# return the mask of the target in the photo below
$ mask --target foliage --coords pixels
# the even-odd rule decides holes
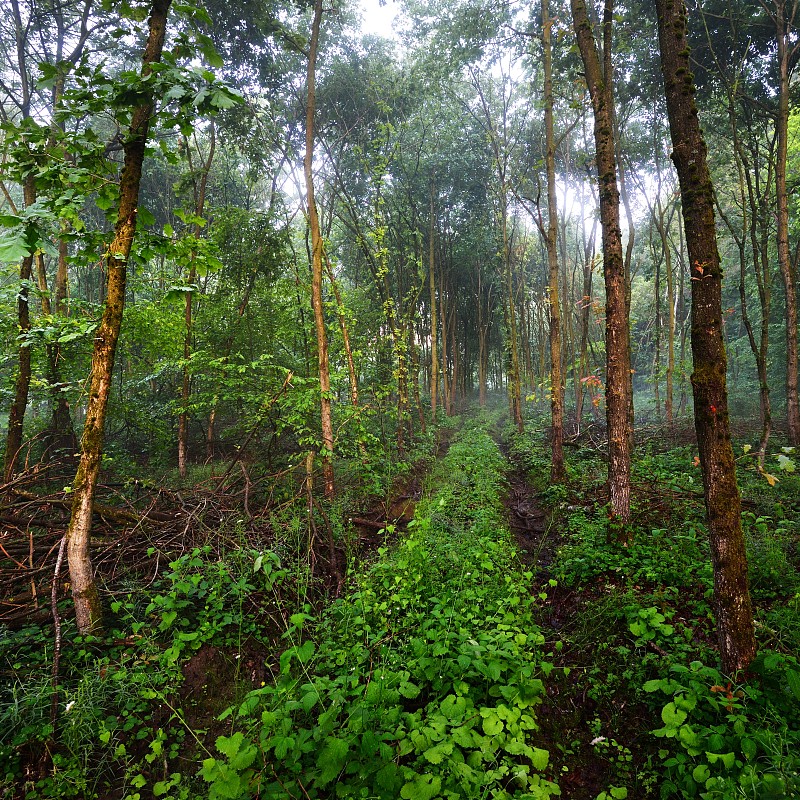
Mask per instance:
[[[668,778],[661,790],[661,797],[737,798],[742,797],[793,797],[800,791],[798,772],[800,765],[800,665],[795,657],[763,651],[751,668],[755,679],[742,684],[733,683],[714,668],[693,661],[688,667],[673,663],[670,671],[671,677],[648,681],[643,686],[644,692],[665,694],[672,699],[661,709],[662,727],[654,731],[654,735],[665,740],[661,752]]]
[[[28,798],[66,797],[99,798],[121,785],[132,800],[148,787],[155,796],[188,797],[188,787],[179,772],[168,779],[160,767],[176,760],[187,747],[203,746],[187,720],[192,710],[182,704],[180,691],[186,663],[203,648],[215,647],[241,653],[248,640],[257,640],[263,633],[246,606],[253,594],[263,594],[267,602],[282,604],[281,588],[288,575],[275,553],[239,548],[220,555],[208,546],[193,549],[174,559],[146,598],[138,592],[122,593],[111,604],[113,619],[107,640],[76,637],[73,628],[66,630],[55,730],[50,716],[53,690],[48,672],[53,646],[50,636],[39,628],[28,628],[15,633],[5,632],[1,641],[3,662],[13,677],[2,694],[0,756],[4,765],[1,785],[7,792],[18,785]],[[21,758],[30,763],[30,752],[52,757],[52,769],[39,778],[20,773]],[[233,660],[225,693],[247,683]],[[207,680],[223,681],[222,675]]]
[[[235,733],[217,739],[217,754],[204,762],[202,773],[213,797],[283,797],[301,787],[311,797],[326,796],[334,780],[337,795],[395,798],[472,797],[548,797],[559,792],[555,783],[546,778],[548,752],[532,744],[537,725],[534,709],[544,690],[541,677],[552,669],[537,650],[543,641],[533,620],[533,606],[522,575],[513,567],[513,555],[502,520],[502,458],[484,432],[467,431],[452,445],[440,468],[449,478],[419,510],[395,551],[381,548],[379,561],[358,576],[346,600],[335,602],[318,621],[300,613],[292,617],[277,683],[249,693],[243,703],[222,715],[233,721]]]

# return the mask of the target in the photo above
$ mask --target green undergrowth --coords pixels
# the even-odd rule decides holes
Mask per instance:
[[[610,534],[603,490],[605,465],[594,451],[568,452],[568,481],[564,486],[549,487],[547,451],[540,435],[529,432],[513,440],[512,453],[527,470],[561,537],[551,573],[573,605],[568,620],[555,631],[543,630],[548,639],[561,638],[565,663],[573,665],[572,690],[593,708],[571,720],[555,750],[575,756],[583,725],[594,735],[594,748],[613,746],[631,757],[611,767],[611,783],[629,789],[628,797],[693,798],[792,798],[800,796],[800,576],[796,477],[788,473],[773,487],[740,461],[740,477],[745,505],[743,519],[760,651],[750,676],[728,676],[721,673],[716,647],[713,607],[713,581],[704,515],[701,475],[691,447],[639,447],[633,466],[633,543],[625,548]]]
[[[106,618],[107,634],[103,637],[78,637],[71,621],[65,619],[58,692],[54,702],[51,673],[54,643],[51,629],[31,625],[18,631],[3,631],[0,637],[0,663],[6,678],[0,698],[0,796],[8,798],[190,797],[179,765],[189,754],[203,749],[203,731],[195,729],[208,712],[199,705],[220,704],[216,713],[251,687],[245,665],[250,657],[262,661],[269,635],[255,606],[260,604],[289,609],[298,602],[294,587],[298,577],[282,566],[275,554],[246,547],[227,550],[204,545],[174,557],[144,593],[137,584],[115,590]],[[189,689],[185,673],[192,662],[211,671]]]
[[[534,606],[528,590],[529,577],[519,570],[502,508],[505,462],[489,436],[479,427],[459,431],[433,477],[434,492],[417,505],[416,517],[394,548],[381,548],[378,559],[355,578],[347,593],[316,620],[301,614],[293,616],[276,682],[248,694],[244,701],[223,714],[231,730],[217,739],[215,755],[203,763],[202,776],[208,783],[211,798],[403,798],[413,800],[440,798],[544,798],[559,794],[549,763],[549,753],[536,745],[537,709],[544,692],[543,678],[553,667],[542,655],[543,638],[534,620]]]

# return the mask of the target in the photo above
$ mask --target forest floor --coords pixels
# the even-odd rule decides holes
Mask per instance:
[[[747,683],[718,672],[701,486],[690,437],[658,435],[640,443],[634,468],[634,544],[624,548],[608,537],[604,459],[592,438],[569,449],[567,484],[551,485],[544,424],[517,435],[496,413],[481,412],[442,423],[422,459],[389,465],[391,491],[379,499],[351,489],[332,505],[304,497],[302,479],[282,498],[259,486],[253,467],[236,470],[226,493],[213,479],[170,490],[117,489],[127,499],[100,517],[96,548],[109,608],[105,637],[76,637],[65,595],[61,663],[53,696],[53,634],[47,602],[63,494],[20,487],[2,513],[16,524],[26,515],[49,523],[9,547],[6,617],[13,623],[1,628],[0,798],[298,798],[368,797],[405,800],[530,798],[799,797],[800,785],[800,482],[779,442],[770,458],[781,478],[773,486],[742,461],[740,479],[761,654]],[[126,527],[118,512],[139,517]],[[363,464],[350,483],[365,482]]]

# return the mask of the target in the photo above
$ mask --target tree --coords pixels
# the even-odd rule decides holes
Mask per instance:
[[[315,0],[310,43],[308,56],[307,87],[304,170],[306,189],[306,202],[311,235],[312,259],[312,303],[315,325],[319,373],[323,459],[323,475],[325,496],[332,499],[334,492],[334,478],[332,456],[334,443],[331,410],[331,391],[327,331],[325,325],[322,289],[323,265],[323,243],[314,191],[313,168],[316,64],[323,7],[322,0]]]
[[[687,13],[683,0],[657,0],[659,40],[674,160],[679,179],[687,246],[691,265],[692,309],[691,339],[694,368],[692,376],[695,424],[702,470],[714,575],[714,596],[720,653],[724,670],[729,673],[747,668],[755,656],[756,650],[744,538],[741,525],[741,506],[729,429],[725,350],[722,331],[721,269],[716,237],[713,190],[707,163],[707,152],[696,107],[686,31]]]
[[[178,468],[180,477],[186,477],[188,454],[188,427],[189,415],[188,408],[191,388],[190,359],[192,351],[193,327],[193,288],[197,277],[197,252],[191,252],[188,279],[189,289],[186,293],[184,311],[185,332],[184,337],[184,359],[178,434]],[[216,147],[216,128],[212,120],[209,135],[208,155],[198,177],[194,172],[192,162],[190,144],[186,141],[186,149],[188,164],[191,175],[194,205],[194,214],[193,235],[195,240],[199,239],[202,219],[205,207],[208,181]]]
[[[790,92],[790,65],[795,59],[799,45],[791,41],[790,30],[794,23],[800,5],[797,1],[773,0],[774,11],[770,12],[775,26],[779,75],[779,99],[775,125],[777,136],[775,175],[777,210],[777,238],[778,260],[785,290],[786,312],[786,392],[788,437],[791,445],[800,445],[800,402],[798,398],[798,321],[796,279],[789,249],[789,215],[787,181],[787,165]]]
[[[22,147],[36,126],[31,125],[39,105],[51,133],[46,137],[48,150],[53,148],[60,124],[58,120],[67,72],[80,61],[90,34],[99,26],[89,27],[93,1],[87,0],[75,8],[57,4],[44,10],[29,4],[27,19],[23,19],[23,7],[19,0],[10,0],[10,16],[13,27],[14,52],[2,54],[19,87],[16,92],[2,80],[0,88],[5,96],[0,114],[4,122],[9,122],[11,109],[16,109],[22,130],[14,137]],[[10,481],[23,441],[23,428],[32,374],[31,362],[32,342],[26,337],[31,328],[29,284],[34,276],[33,266],[36,262],[36,280],[45,316],[63,314],[67,290],[66,240],[61,235],[58,247],[58,267],[55,278],[54,301],[51,305],[44,259],[41,246],[21,259],[19,274],[21,284],[17,300],[20,341],[14,396],[10,409],[4,460],[4,478]],[[57,341],[47,343],[48,377],[52,406],[52,418],[48,438],[56,449],[74,449],[75,439],[69,409],[60,384],[60,347]],[[34,206],[38,196],[33,152],[27,152],[23,181],[23,208]],[[49,77],[50,92],[40,96],[32,69],[34,63]],[[10,199],[7,187],[3,184],[4,194]],[[14,203],[10,202],[13,213],[17,213]]]
[[[611,57],[613,6],[611,0],[605,2],[603,21],[603,59],[602,64],[584,0],[571,0],[572,17],[593,108],[603,254],[603,266],[606,294],[606,396],[609,451],[608,478],[611,502],[610,507],[613,520],[626,526],[630,519],[630,447],[629,422],[631,366],[628,327],[628,294],[622,246],[619,210],[620,199],[617,181],[615,131],[613,108],[613,77]],[[626,539],[628,532],[621,532],[622,539]]]
[[[124,310],[127,267],[136,230],[140,184],[147,140],[154,109],[153,81],[145,81],[153,72],[154,65],[160,62],[165,39],[167,18],[172,0],[154,0],[149,19],[149,33],[142,58],[140,103],[134,108],[124,146],[124,160],[119,189],[119,201],[114,235],[105,257],[107,273],[106,301],[99,327],[95,334],[86,418],[81,441],[81,456],[73,486],[72,512],[66,536],[68,561],[78,629],[83,634],[100,628],[102,613],[98,589],[94,579],[89,550],[94,495],[101,463],[105,423],[116,349]]]
[[[562,482],[566,475],[563,450],[564,391],[561,366],[561,322],[558,271],[557,237],[558,229],[558,216],[555,174],[555,144],[553,112],[552,59],[551,29],[553,22],[550,16],[549,0],[542,0],[542,21],[546,146],[546,162],[548,209],[548,222],[546,234],[546,241],[548,268],[548,303],[550,322],[552,453],[551,481]]]

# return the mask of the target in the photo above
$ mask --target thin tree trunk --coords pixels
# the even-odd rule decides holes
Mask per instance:
[[[134,109],[128,134],[124,144],[124,163],[120,180],[118,217],[106,260],[107,278],[106,302],[99,327],[96,331],[86,418],[81,444],[81,456],[73,487],[73,506],[67,533],[67,552],[78,631],[85,634],[101,627],[101,605],[89,555],[93,500],[101,461],[105,419],[113,372],[115,354],[124,310],[127,265],[135,233],[140,181],[149,129],[154,110],[154,100],[148,84],[142,85],[142,104]],[[154,0],[149,21],[149,34],[143,57],[142,78],[151,74],[153,64],[160,61],[166,30],[166,22],[171,0]]]
[[[756,653],[752,610],[749,592],[745,543],[741,525],[741,506],[729,428],[726,376],[726,357],[722,333],[721,270],[715,228],[713,190],[706,159],[706,149],[696,108],[686,32],[687,14],[683,0],[656,0],[660,49],[673,150],[673,158],[679,178],[692,281],[692,330],[694,414],[702,470],[714,575],[714,600],[722,667],[729,674],[748,667]]]
[[[776,125],[778,143],[775,168],[777,213],[777,241],[778,259],[785,290],[786,314],[786,392],[788,435],[790,445],[800,445],[800,404],[798,400],[798,323],[797,300],[794,272],[790,257],[788,234],[789,213],[786,174],[788,146],[789,100],[789,65],[792,49],[789,39],[789,20],[785,19],[786,0],[775,0],[776,13],[775,18],[779,75],[779,103]]]
[[[563,448],[564,391],[561,364],[561,323],[559,285],[559,270],[557,246],[558,218],[555,171],[555,144],[553,110],[552,61],[551,29],[553,22],[550,17],[549,0],[542,0],[544,86],[548,215],[546,238],[548,269],[548,303],[550,326],[551,420],[552,429],[551,438],[552,455],[551,466],[551,481],[555,483],[563,482],[566,476]]]
[[[18,367],[13,401],[9,413],[4,463],[4,478],[6,482],[10,481],[13,475],[17,458],[22,447],[24,418],[27,406],[32,372],[31,365],[31,351],[30,342],[21,341],[18,350]],[[33,254],[23,258],[20,263],[19,274],[20,286],[17,297],[17,316],[20,341],[27,335],[31,327],[28,286],[32,276]],[[36,200],[36,192],[33,177],[28,177],[23,188],[25,206],[32,205]]]
[[[441,327],[442,350],[442,371],[445,411],[446,415],[450,416],[452,412],[451,397],[451,386],[449,378],[448,351],[448,337],[447,320],[445,300],[445,293],[441,275],[440,273],[439,290]]]
[[[612,89],[602,68],[584,0],[571,0],[572,16],[594,111],[594,123],[606,294],[606,407],[609,447],[608,475],[612,524],[623,526],[618,535],[622,541],[627,541],[630,534],[627,524],[630,519],[630,447],[629,416],[630,358],[625,270],[621,238],[614,134]],[[603,21],[606,50],[610,49],[610,32],[612,23],[611,4],[607,1]]]
[[[436,424],[439,379],[438,334],[437,308],[435,278],[435,212],[434,201],[435,191],[433,183],[431,183],[430,192],[429,252],[429,278],[431,349],[431,410],[433,423]]]
[[[354,361],[343,301],[330,261],[326,253],[324,253],[324,261],[327,275],[337,306],[337,315],[342,333],[343,343],[348,369],[351,405],[355,407],[359,406],[359,396],[357,374]]]
[[[521,381],[518,350],[518,344],[512,262],[511,252],[508,233],[508,217],[506,188],[501,186],[501,229],[506,289],[505,301],[507,305],[508,341],[510,360],[510,368],[508,376],[512,418],[521,434],[524,430],[521,402]]]
[[[315,0],[307,72],[307,90],[304,171],[306,187],[308,212],[312,243],[312,303],[317,343],[320,391],[324,492],[327,499],[334,496],[334,478],[332,455],[334,443],[331,408],[331,395],[327,332],[325,326],[322,291],[323,245],[314,193],[313,174],[314,125],[315,107],[315,71],[321,21],[323,11],[322,0]]]
[[[188,410],[191,388],[191,372],[189,363],[192,350],[193,326],[193,291],[187,291],[185,298],[184,321],[185,326],[184,335],[183,374],[181,400],[181,411],[179,415],[178,438],[178,469],[180,477],[186,477],[188,456]],[[216,130],[212,120],[210,127],[210,136],[209,153],[203,168],[199,188],[193,176],[195,192],[195,217],[202,218],[204,211],[208,178],[216,149]],[[197,276],[196,260],[193,253],[191,260],[188,281],[190,286],[195,283]],[[200,223],[195,223],[193,232],[195,237],[199,237],[201,230]],[[186,150],[189,161],[189,169],[192,170],[189,141],[186,141]]]

